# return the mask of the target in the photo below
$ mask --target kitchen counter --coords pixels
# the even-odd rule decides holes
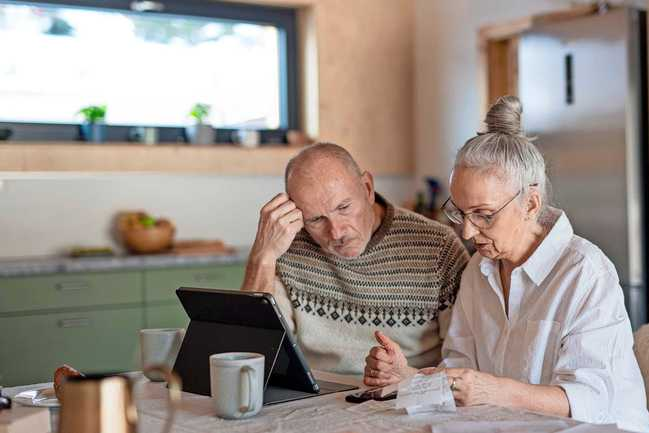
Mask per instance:
[[[55,256],[0,260],[0,277],[30,276],[48,274],[83,272],[98,272],[143,269],[152,269],[182,267],[234,264],[243,264],[247,261],[248,248],[238,248],[234,255],[178,255],[168,254],[146,255],[133,255],[85,258],[72,258]]]

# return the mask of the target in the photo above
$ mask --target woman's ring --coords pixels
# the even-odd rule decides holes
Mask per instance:
[[[457,390],[456,383],[456,377],[453,377],[450,387],[451,391],[455,391]]]

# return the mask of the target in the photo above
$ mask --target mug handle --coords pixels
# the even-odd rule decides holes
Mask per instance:
[[[240,371],[240,377],[241,401],[240,405],[239,412],[244,413],[250,412],[256,409],[253,405],[253,397],[252,393],[255,370],[248,366],[243,366]],[[247,375],[247,381],[243,378]],[[243,386],[243,385],[247,384],[247,387]],[[245,388],[246,392],[243,391]]]
[[[180,377],[166,366],[160,365],[152,365],[144,369],[144,373],[156,372],[163,375],[168,386],[168,415],[163,428],[162,433],[169,433],[173,425],[176,410],[179,405],[181,399],[182,383]]]

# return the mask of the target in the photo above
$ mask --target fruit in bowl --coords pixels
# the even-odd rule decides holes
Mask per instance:
[[[142,254],[158,253],[169,249],[173,242],[175,228],[172,222],[164,218],[155,218],[142,211],[124,212],[119,215],[117,220],[119,234],[126,247],[132,252]]]

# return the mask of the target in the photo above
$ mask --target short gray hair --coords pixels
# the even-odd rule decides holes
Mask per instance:
[[[455,160],[454,169],[462,167],[479,169],[487,172],[491,172],[516,188],[526,192],[531,185],[536,185],[541,196],[544,210],[549,203],[551,192],[550,184],[546,174],[546,167],[544,158],[537,148],[525,134],[521,125],[522,106],[519,99],[514,96],[502,96],[490,108],[485,119],[487,131],[480,133],[468,140],[458,152]]]
[[[285,169],[284,179],[285,181],[285,187],[287,187],[289,178],[294,169],[306,161],[311,161],[317,158],[329,158],[337,160],[343,164],[351,173],[362,176],[362,172],[360,168],[349,152],[345,149],[337,144],[326,142],[321,142],[309,146],[301,151],[289,161]]]

